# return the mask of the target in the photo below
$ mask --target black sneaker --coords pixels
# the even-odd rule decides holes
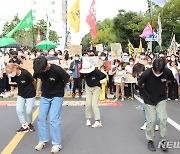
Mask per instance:
[[[35,129],[33,125],[31,124],[29,124],[28,127],[29,127],[29,131],[32,131],[30,132],[35,131]]]
[[[28,127],[26,128],[21,127],[20,129],[16,131],[17,135],[18,133],[29,132],[29,128]]]
[[[148,149],[151,151],[156,151],[156,149],[154,145],[153,141],[149,141],[148,144]]]
[[[160,149],[164,152],[168,152],[167,143],[167,142],[163,140],[162,142],[161,140],[161,144]]]

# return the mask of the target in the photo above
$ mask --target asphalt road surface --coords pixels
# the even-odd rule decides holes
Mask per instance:
[[[60,153],[63,154],[151,154],[152,152],[148,151],[144,131],[140,130],[140,127],[144,124],[143,118],[143,114],[140,105],[142,104],[136,100],[127,100],[122,102],[122,106],[112,107],[100,107],[101,114],[103,126],[104,127],[95,129],[85,126],[85,118],[84,113],[85,107],[63,107],[62,116],[62,144],[63,148]],[[15,132],[20,126],[19,122],[16,114],[15,107],[0,107],[0,153],[4,150],[13,138],[15,136]],[[34,132],[30,132],[25,134],[15,148],[12,153],[15,154],[49,154],[51,150],[51,143],[48,143],[47,147],[41,151],[38,152],[33,149],[38,142],[37,131]],[[167,106],[168,113],[168,117],[172,118],[176,123],[180,124],[180,102],[176,102],[170,101]],[[168,123],[168,141],[180,141],[180,131]],[[180,149],[170,149],[168,154],[180,154]],[[157,146],[160,139],[159,132],[156,132],[155,145]],[[160,154],[163,153],[160,149],[157,149],[156,154]],[[37,118],[34,123],[35,128],[37,129]]]

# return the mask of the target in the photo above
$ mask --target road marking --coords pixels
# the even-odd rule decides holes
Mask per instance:
[[[1,153],[2,154],[11,154],[22,139],[24,137],[25,133],[20,133],[22,134],[16,134],[9,143],[4,149]],[[36,119],[38,115],[39,108],[37,108],[33,114],[33,121],[32,119],[33,123]]]
[[[180,125],[170,118],[168,116],[167,121],[167,122],[179,131],[180,131]],[[139,102],[143,104],[144,103],[142,99],[136,95],[133,96],[139,101]]]

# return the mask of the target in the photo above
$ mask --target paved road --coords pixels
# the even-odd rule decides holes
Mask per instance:
[[[121,107],[100,107],[103,125],[103,128],[95,129],[89,128],[85,126],[84,111],[84,107],[63,107],[62,118],[62,141],[63,148],[60,153],[65,154],[115,154],[119,153],[124,154],[152,154],[147,149],[147,147],[144,132],[139,129],[143,122],[142,112],[139,107],[138,107],[141,103],[135,100],[133,101],[128,100],[128,101],[123,102]],[[15,107],[0,107],[0,152],[4,149],[13,137],[15,135],[15,131],[19,128],[19,123],[15,111]],[[35,132],[27,133],[20,142],[17,146],[13,152],[13,154],[49,154],[51,149],[51,143],[48,144],[47,148],[40,152],[36,152],[33,147],[38,143],[37,135],[37,131]],[[180,124],[180,102],[168,102],[168,111],[169,117],[175,121]],[[173,141],[180,141],[180,132],[169,124],[168,125],[168,140]],[[180,149],[172,149],[168,151],[171,154],[180,154]],[[160,138],[158,132],[156,134],[155,144],[157,145]],[[162,152],[158,149],[156,153],[161,154]],[[37,119],[34,124],[37,129]]]

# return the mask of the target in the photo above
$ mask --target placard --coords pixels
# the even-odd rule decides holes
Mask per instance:
[[[103,49],[103,44],[97,44],[96,47],[96,51],[103,52],[104,48]]]
[[[135,78],[131,75],[133,74],[128,73],[126,74],[125,83],[137,83],[137,78]]]
[[[112,57],[116,57],[117,58],[121,57],[122,52],[122,48],[121,43],[112,43],[111,45],[111,49]]]
[[[78,55],[82,54],[82,45],[71,45],[70,43],[69,48],[69,54],[71,55],[73,55],[80,54]]]
[[[84,57],[82,58],[82,62],[87,61],[89,61],[93,66],[98,67],[99,58],[96,56],[92,56],[94,57]]]

